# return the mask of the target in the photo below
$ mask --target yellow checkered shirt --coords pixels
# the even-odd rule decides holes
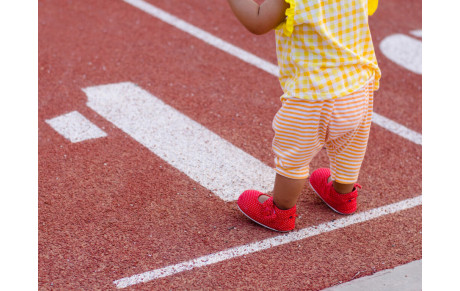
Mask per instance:
[[[381,73],[377,63],[368,23],[368,0],[284,0],[291,5],[286,11],[287,20],[275,29],[278,64],[280,72],[280,82],[284,93],[282,97],[288,98],[293,97],[311,100],[322,100],[340,97],[351,93],[359,89],[374,75],[375,79],[374,91],[378,89]],[[372,14],[370,5],[377,0],[369,0],[369,13]]]

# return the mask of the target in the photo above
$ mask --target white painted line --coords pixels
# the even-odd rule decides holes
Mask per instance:
[[[408,70],[413,72],[417,74],[422,74],[422,42],[419,40],[409,36],[402,34],[393,34],[383,39],[380,44],[380,48],[383,54],[392,61]]]
[[[92,123],[77,111],[72,111],[72,112],[50,119],[44,121],[47,123],[55,130],[73,143],[80,142],[85,140],[108,136],[105,132],[98,127]]]
[[[279,71],[278,66],[272,64],[258,57],[227,42],[205,31],[182,20],[142,0],[122,0],[125,2],[163,21],[183,31],[188,33],[197,38],[246,62],[275,76],[279,76]]]
[[[88,95],[88,106],[167,162],[226,201],[236,200],[241,193],[248,188],[267,192],[272,190],[275,177],[275,171],[252,156],[238,148],[201,125],[160,100],[146,91],[132,83],[127,82],[86,88],[82,90]]]
[[[423,38],[422,37],[422,30],[414,30],[410,32],[411,34],[417,37]]]
[[[230,149],[222,149],[221,154],[235,151],[244,156],[240,151],[200,125],[175,110],[140,88],[130,83],[119,84],[92,87],[84,89],[89,98],[88,105],[107,119],[129,134],[138,141],[179,169],[183,167],[180,160],[185,158],[181,153],[193,152],[188,159],[204,154],[206,162],[210,162],[213,167],[219,163],[207,157],[209,153],[216,158],[221,145]],[[417,197],[374,209],[333,221],[270,238],[265,240],[233,248],[207,255],[188,261],[124,278],[113,282],[118,288],[122,288],[168,276],[196,268],[202,267],[285,244],[304,239],[397,212],[418,206],[422,204],[422,196]],[[278,77],[278,68],[274,65],[232,45],[212,35],[165,12],[142,0],[122,0],[224,51],[273,75]],[[374,115],[374,119],[397,132],[406,132],[406,128],[398,129],[398,124],[379,115]],[[194,176],[197,171],[196,165],[204,162],[200,160],[185,166],[185,170]],[[198,172],[197,180],[206,175],[203,171],[207,167],[203,166]],[[217,168],[213,168],[208,177],[215,177]],[[224,158],[225,162],[232,161],[235,157],[232,153],[230,157]],[[209,143],[217,143],[219,147],[213,146],[208,147]],[[267,178],[267,185],[272,185],[272,179]],[[218,168],[224,167],[226,163],[222,163]],[[165,143],[172,148],[164,148]],[[199,144],[198,149],[191,146]],[[231,194],[222,194],[228,198]],[[207,148],[203,153],[201,147]],[[204,186],[209,189],[215,186]],[[152,114],[160,118],[152,118]],[[223,190],[231,186],[226,185]],[[230,171],[237,170],[231,167]],[[253,177],[248,181],[254,181]],[[246,166],[249,161],[245,160]],[[250,158],[254,158],[246,154]]]
[[[182,272],[210,265],[238,257],[297,241],[359,223],[367,221],[404,210],[418,206],[422,204],[422,196],[420,196],[359,213],[329,222],[323,223],[319,225],[305,228],[300,230],[277,236],[260,241],[232,248],[173,265],[120,279],[113,282],[117,288],[123,288],[137,284],[142,283],[169,276]]]
[[[422,135],[408,128],[389,119],[374,112],[373,114],[372,121],[376,124],[410,141],[417,144],[422,145]]]
[[[182,20],[146,2],[142,0],[122,0],[125,2],[185,32],[190,34],[195,37],[202,40],[207,43],[236,57],[245,62],[255,66],[279,78],[279,70],[277,66],[235,46]],[[399,134],[403,133],[402,137],[406,138],[411,137],[416,137],[415,140],[420,140],[420,143],[416,142],[416,143],[421,145],[421,135],[403,126],[380,115],[374,114],[377,116],[372,120],[379,125],[387,129],[391,128],[393,133]],[[420,74],[421,72],[421,57],[420,59]]]

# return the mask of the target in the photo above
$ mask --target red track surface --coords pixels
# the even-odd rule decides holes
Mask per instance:
[[[273,165],[271,120],[280,106],[281,89],[275,77],[235,58],[121,1],[73,1],[39,0],[39,11],[39,289],[115,289],[115,280],[278,235],[252,223],[239,213],[234,202],[226,203],[154,154],[86,106],[87,97],[81,89],[90,86],[128,81],[135,83],[186,115],[268,165]],[[421,205],[412,209],[260,252],[131,287],[135,289],[221,289],[257,287],[264,290],[281,288],[317,290],[356,278],[367,275],[421,258]],[[391,62],[378,49],[378,42],[392,33],[404,33],[421,28],[421,1],[386,0],[381,3],[378,11],[371,19],[371,28],[382,73],[381,88],[375,95],[375,112],[421,133],[421,77]],[[420,195],[422,191],[421,147],[378,126],[373,126],[368,149],[360,177],[364,189],[360,193],[359,212]],[[150,3],[270,62],[276,63],[273,32],[263,36],[252,36],[237,22],[224,1],[197,1],[157,0]],[[107,137],[72,144],[46,124],[46,120],[74,110],[78,111],[107,133]],[[306,188],[299,201],[297,230],[342,217],[329,209]],[[322,152],[312,163],[312,169],[328,165],[326,153]]]

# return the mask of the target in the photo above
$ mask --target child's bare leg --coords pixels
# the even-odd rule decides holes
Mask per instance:
[[[333,186],[335,190],[335,191],[341,194],[346,194],[352,192],[354,187],[354,184],[345,184],[339,183],[335,181],[333,182]],[[331,177],[329,177],[328,182],[328,184],[331,180]]]
[[[274,203],[278,208],[284,210],[289,209],[295,206],[297,202],[299,196],[302,190],[304,189],[305,183],[307,179],[294,179],[288,178],[278,174],[276,174],[274,189],[273,191]],[[262,202],[268,198],[268,196],[264,196],[266,197],[261,197]]]

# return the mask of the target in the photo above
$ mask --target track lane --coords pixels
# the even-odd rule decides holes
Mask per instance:
[[[225,204],[172,168],[85,106],[86,97],[80,89],[89,86],[131,80],[158,96],[171,105],[269,165],[272,161],[270,145],[271,135],[271,120],[278,107],[279,85],[260,71],[242,63],[243,71],[233,69],[235,59],[208,47],[147,16],[128,10],[122,4],[92,3],[56,3],[45,12],[42,5],[39,29],[42,36],[39,45],[39,212],[40,286],[48,286],[53,281],[55,287],[94,287],[111,286],[108,281],[199,256],[232,246],[267,238],[273,234],[249,225],[231,205]],[[383,130],[374,128],[372,134],[373,151],[367,155],[363,179],[366,189],[361,196],[360,211],[416,194],[421,189],[421,171],[416,170],[421,163],[421,149]],[[73,110],[77,110],[106,131],[109,137],[82,143],[71,144],[55,133],[43,120]],[[314,216],[305,215],[299,221],[298,228],[314,225],[335,217],[306,189],[298,205],[308,213],[315,212]],[[396,172],[396,181],[404,185],[388,185],[381,173],[388,170]],[[255,93],[253,84],[245,84],[247,79],[256,79],[267,86]],[[202,215],[203,211],[213,213],[216,225],[211,226]],[[321,153],[312,167],[328,164],[325,153]],[[41,1],[39,5],[54,4],[50,1]],[[382,152],[388,155],[384,162],[380,157]],[[151,224],[156,224],[156,232],[152,232]],[[185,195],[188,208],[183,208]],[[155,53],[167,50],[167,55]],[[183,246],[187,246],[188,252],[183,253]]]

